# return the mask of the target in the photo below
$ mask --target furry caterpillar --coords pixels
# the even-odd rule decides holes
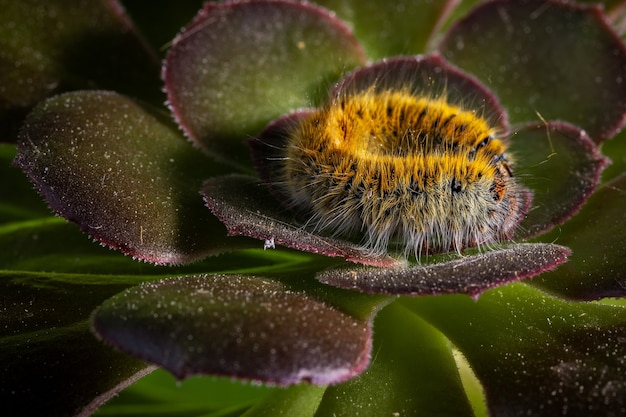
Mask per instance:
[[[290,130],[280,168],[278,187],[288,200],[288,205],[303,213],[316,230],[338,235],[364,234],[363,243],[375,253],[386,252],[391,246],[418,258],[423,254],[456,251],[512,238],[515,229],[530,204],[529,192],[515,182],[504,140],[498,138],[496,130],[475,113],[450,104],[443,98],[433,99],[412,94],[407,90],[377,90],[373,88],[334,99],[308,116]]]

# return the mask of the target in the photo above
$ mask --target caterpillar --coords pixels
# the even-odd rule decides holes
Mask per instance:
[[[362,233],[363,244],[374,253],[398,250],[418,258],[423,254],[445,253],[511,239],[518,224],[530,205],[530,192],[516,182],[505,142],[487,120],[474,112],[449,103],[443,94],[440,98],[421,96],[406,88],[371,88],[333,98],[289,129],[280,160],[277,187],[287,199],[287,205],[305,216],[307,225],[320,232],[351,236]]]

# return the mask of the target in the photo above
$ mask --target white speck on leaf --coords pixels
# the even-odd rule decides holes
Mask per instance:
[[[275,244],[274,237],[269,238],[271,239],[266,239],[264,242],[263,248],[264,250],[271,249],[275,249]]]

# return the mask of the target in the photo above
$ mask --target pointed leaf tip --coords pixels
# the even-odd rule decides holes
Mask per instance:
[[[144,284],[130,289],[106,301],[94,314],[93,326],[97,334],[107,343],[138,357],[162,366],[181,379],[196,374],[226,375],[243,379],[286,385],[306,381],[316,384],[327,384],[342,381],[362,371],[368,363],[371,345],[371,324],[368,320],[362,321],[345,314],[306,294],[291,290],[282,284],[268,279],[241,275],[211,275],[170,279]]]
[[[316,278],[321,282],[341,288],[358,290],[370,293],[409,295],[432,295],[461,293],[476,297],[488,289],[511,282],[537,275],[545,271],[550,270],[565,262],[570,253],[568,248],[552,244],[518,244],[505,248],[475,255],[470,255],[444,262],[421,266],[386,268],[351,267],[332,269],[319,273]]]

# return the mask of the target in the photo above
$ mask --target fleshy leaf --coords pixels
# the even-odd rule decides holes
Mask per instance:
[[[334,12],[353,29],[357,38],[361,41],[370,59],[380,59],[391,56],[419,54],[431,49],[433,37],[444,20],[458,0],[435,1],[423,0],[406,0],[396,1],[392,3],[375,0],[318,0],[314,2],[326,7]]]
[[[300,416],[304,417],[313,416],[324,392],[325,387],[307,384],[301,384],[276,391],[257,404],[241,416],[244,417],[263,417],[286,416]]]
[[[22,1],[0,0],[0,30],[0,93],[0,138],[10,138],[27,110],[46,97],[54,93],[79,88],[100,88],[113,89],[148,99],[161,100],[157,56],[142,42],[117,0],[78,0],[70,2],[58,0],[45,1],[29,0]]]
[[[541,234],[564,222],[576,213],[596,187],[602,171],[610,162],[607,158],[600,154],[597,147],[592,140],[585,132],[574,126],[563,122],[550,122],[545,124],[541,123],[533,123],[522,126],[511,136],[510,153],[515,163],[515,175],[529,188],[533,190],[533,207],[526,215],[519,227],[517,238],[524,239]]]
[[[626,208],[626,173],[611,182],[605,184],[594,193],[576,216],[556,230],[541,238],[554,240],[572,248],[574,254],[569,262],[558,270],[544,274],[536,278],[532,282],[548,290],[570,298],[586,300],[591,300],[606,297],[626,297]]]
[[[341,80],[335,87],[331,94],[331,98],[369,90],[374,87],[376,91],[408,89],[418,95],[423,95],[430,98],[444,96],[449,104],[458,106],[468,111],[473,111],[485,118],[498,133],[504,136],[508,134],[509,130],[507,115],[497,98],[483,85],[472,76],[458,69],[445,60],[437,53],[424,56],[390,58],[356,70]]]
[[[454,24],[460,19],[464,17],[475,7],[485,0],[459,0],[454,3],[453,8],[451,12],[448,17],[440,28],[438,36],[435,40],[437,41],[441,41],[441,38],[449,31],[450,27]],[[438,45],[435,45],[436,50]]]
[[[248,152],[244,149],[243,140],[258,131],[271,120],[294,109],[312,104],[345,70],[364,63],[364,55],[358,43],[345,25],[325,10],[311,5],[286,0],[208,3],[191,24],[175,39],[166,60],[163,72],[169,102],[176,118],[188,136],[204,149],[238,165],[247,165]]]
[[[431,295],[461,293],[476,297],[486,290],[503,284],[533,276],[556,267],[566,261],[571,251],[565,247],[551,244],[517,244],[506,248],[490,251],[485,253],[465,256],[456,259],[452,258],[447,261],[419,266],[387,268],[349,267],[325,270],[317,275],[317,279],[321,282],[341,288],[358,290],[371,293],[418,295]]]
[[[501,287],[485,293],[476,301],[460,296],[402,298],[401,302],[438,329],[464,354],[484,388],[491,417],[518,416],[554,416],[558,415],[577,416],[617,416],[623,414],[626,393],[625,364],[626,346],[623,342],[626,331],[626,310],[622,307],[567,302],[547,295],[527,285],[519,283]]]
[[[139,416],[164,417],[236,417],[243,416],[246,411],[252,404],[261,402],[267,397],[280,396],[281,393],[298,392],[306,392],[309,387],[312,391],[324,388],[305,384],[294,386],[294,390],[257,384],[239,383],[234,383],[231,378],[223,377],[196,377],[180,381],[164,369],[157,369],[120,393],[101,407],[95,416],[133,417]],[[281,415],[276,413],[269,416]]]
[[[441,333],[397,303],[384,308],[376,317],[374,345],[375,359],[364,373],[347,382],[327,388],[321,403],[315,416],[352,417],[356,415],[367,417],[392,416],[440,416],[473,417],[474,415],[466,397],[450,347],[450,343]],[[445,393],[445,401],[442,401],[442,393]]]
[[[369,361],[371,330],[369,321],[356,319],[302,292],[292,290],[285,285],[268,279],[241,275],[211,275],[169,279],[140,285],[106,301],[94,314],[93,325],[96,332],[106,342],[136,356],[161,365],[180,378],[196,374],[215,374],[287,385],[307,381],[317,384],[326,384],[344,380],[362,371]]]
[[[97,91],[84,91],[57,96],[38,106],[29,116],[21,133],[16,164],[26,172],[53,209],[64,217],[77,223],[83,231],[105,244],[140,259],[160,264],[190,261],[223,250],[223,226],[205,210],[198,192],[202,180],[216,172],[217,166],[210,166],[204,158],[179,136],[163,117],[123,96],[113,93]]]
[[[598,6],[577,5],[573,2],[528,0],[518,1],[495,0],[480,5],[450,30],[440,46],[443,55],[453,63],[476,75],[494,91],[508,110],[512,123],[538,121],[537,113],[547,120],[565,120],[583,128],[596,142],[611,137],[623,125],[626,108],[626,47],[610,27]]]
[[[371,255],[365,248],[351,242],[319,235],[309,232],[299,224],[257,180],[250,177],[235,175],[213,178],[205,182],[203,192],[207,206],[227,227],[229,235],[244,235],[263,240],[270,246],[281,245],[309,252],[331,256],[342,257],[350,261],[371,265],[382,266],[388,266],[397,265],[400,261],[385,255]]]
[[[122,279],[112,279],[104,276],[91,279],[61,274],[14,272],[0,272],[0,291],[3,295],[0,300],[0,366],[2,377],[0,388],[0,401],[4,410],[11,415],[20,416],[43,415],[52,417],[89,416],[97,407],[124,387],[153,369],[145,363],[114,351],[98,342],[89,330],[88,314],[100,303],[129,285]]]

